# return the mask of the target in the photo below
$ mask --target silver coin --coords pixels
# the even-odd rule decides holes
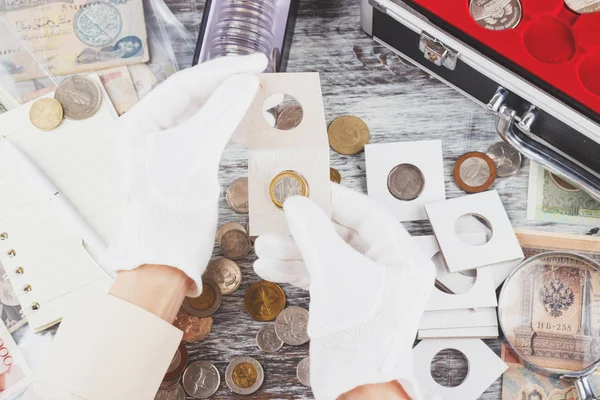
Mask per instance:
[[[58,86],[53,97],[62,104],[65,118],[76,120],[81,120],[86,119],[94,115],[100,107],[102,99],[101,92],[95,82],[84,76],[71,76],[62,81]]]
[[[294,106],[290,106],[285,108],[279,113],[276,124],[276,128],[282,130],[289,130],[297,127],[301,122],[303,118],[303,108],[298,105]]]
[[[154,400],[185,400],[185,392],[181,384],[177,384],[169,389],[159,390],[156,394]]]
[[[218,390],[221,380],[219,372],[217,368],[212,363],[204,361],[198,361],[190,364],[183,373],[182,383],[186,393],[194,398],[203,399],[209,398],[211,396]]]
[[[400,200],[408,201],[416,199],[423,191],[425,184],[425,179],[421,170],[413,164],[405,163],[398,165],[392,169],[388,175],[387,184],[389,192],[396,198]]]
[[[303,308],[295,306],[290,306],[282,311],[277,317],[275,323],[275,330],[278,337],[286,344],[294,346],[299,346],[309,341],[309,337],[307,333],[309,314],[307,310]]]
[[[195,298],[185,297],[182,305],[185,311],[194,316],[202,318],[212,315],[219,309],[222,301],[222,295],[221,291],[217,285],[209,279],[204,278],[202,284],[203,286],[201,295]]]
[[[284,343],[277,335],[275,331],[275,324],[267,324],[262,327],[258,332],[256,338],[256,342],[259,349],[266,353],[274,353],[281,349]]]
[[[469,6],[471,15],[477,23],[485,29],[498,31],[515,28],[520,22],[522,18],[522,8],[520,0],[471,0]]]
[[[300,382],[304,385],[308,387],[310,387],[311,386],[310,381],[310,358],[309,356],[301,360],[297,367],[297,377]]]
[[[514,175],[519,169],[522,162],[522,158],[520,153],[506,142],[502,141],[494,144],[489,147],[486,153],[495,163],[497,170],[496,172],[498,177],[506,177]]]
[[[236,180],[230,185],[226,192],[226,200],[229,206],[235,211],[242,214],[249,214],[248,185],[248,178],[243,177]]]
[[[223,235],[221,239],[220,246],[224,256],[232,260],[240,260],[248,255],[252,247],[250,239],[246,231],[234,230],[230,230]]]
[[[240,357],[233,360],[228,366],[226,372],[226,383],[231,390],[237,394],[246,395],[252,394],[258,390],[264,381],[264,372],[260,363],[254,359],[249,357]]]
[[[581,14],[592,13],[600,11],[600,0],[565,0],[566,5],[573,11]]]
[[[460,177],[465,184],[472,187],[479,187],[486,183],[491,174],[490,167],[483,158],[476,157],[471,157],[467,159],[460,165],[459,172]]]
[[[217,284],[223,295],[227,295],[236,291],[240,286],[242,279],[242,274],[238,264],[234,261],[221,257],[219,257],[214,259],[210,262],[204,275]]]

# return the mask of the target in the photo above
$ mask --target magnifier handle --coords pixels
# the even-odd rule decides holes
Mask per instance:
[[[594,393],[592,388],[588,379],[589,375],[587,376],[580,377],[575,380],[575,384],[578,394],[580,400],[600,400]]]

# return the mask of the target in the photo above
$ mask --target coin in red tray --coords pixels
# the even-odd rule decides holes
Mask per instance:
[[[580,14],[592,13],[600,11],[600,0],[565,0],[566,5],[573,11]]]
[[[469,152],[462,155],[455,163],[453,174],[456,183],[463,191],[470,193],[478,193],[487,190],[492,184],[496,177],[496,167],[493,160],[485,154],[480,152]]]
[[[485,29],[499,31],[510,29],[514,29],[520,22],[522,18],[522,8],[520,0],[471,0],[469,6],[471,15],[477,23]]]

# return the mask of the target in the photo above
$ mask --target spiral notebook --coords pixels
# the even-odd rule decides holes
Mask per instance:
[[[5,279],[9,279],[31,327],[37,332],[58,323],[70,305],[85,302],[88,296],[108,292],[112,279],[99,266],[82,243],[82,236],[77,224],[57,211],[48,194],[31,175],[24,162],[32,161],[45,174],[103,240],[107,244],[115,235],[120,223],[121,186],[117,161],[116,140],[113,124],[116,114],[97,76],[90,76],[102,90],[103,100],[101,108],[93,117],[81,121],[65,120],[53,131],[41,131],[32,126],[28,116],[31,103],[25,104],[0,116],[0,157],[0,259],[6,270]],[[25,155],[28,160],[17,155]],[[20,152],[15,154],[14,147]]]

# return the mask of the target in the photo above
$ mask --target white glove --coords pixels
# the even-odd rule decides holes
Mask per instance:
[[[421,398],[413,373],[412,347],[424,308],[434,284],[435,270],[432,261],[425,256],[393,215],[366,196],[333,183],[331,196],[333,221],[340,225],[336,228],[321,210],[308,198],[294,197],[287,200],[284,206],[286,217],[293,237],[271,235],[259,237],[254,247],[259,258],[254,265],[255,272],[266,280],[291,283],[297,286],[310,289],[311,300],[308,333],[311,339],[310,352],[311,385],[316,398],[325,400],[334,399],[358,386],[398,380],[413,399]]]
[[[201,289],[201,276],[212,254],[218,215],[218,199],[221,191],[218,182],[218,168],[223,149],[249,107],[260,85],[256,75],[266,69],[267,59],[261,54],[247,56],[233,56],[220,58],[177,73],[163,83],[118,121],[121,160],[124,165],[124,180],[126,200],[121,231],[109,247],[101,262],[104,266],[118,270],[132,270],[143,264],[167,265],[180,269],[194,281],[188,296],[198,296]]]

